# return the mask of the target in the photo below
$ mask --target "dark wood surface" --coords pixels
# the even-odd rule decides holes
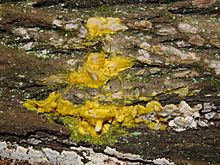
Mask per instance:
[[[179,1],[163,0],[136,1],[122,0],[118,1],[112,0],[37,0],[31,5],[27,5],[26,1],[8,1],[0,0],[0,14],[1,18],[0,25],[0,99],[0,141],[16,142],[24,146],[49,147],[59,151],[67,149],[71,146],[88,146],[101,153],[106,146],[83,143],[78,144],[70,140],[70,133],[67,128],[59,124],[50,123],[45,116],[28,111],[21,104],[27,99],[43,99],[51,92],[63,88],[62,86],[50,87],[39,80],[55,73],[66,73],[66,61],[71,60],[70,54],[75,53],[74,60],[78,61],[82,59],[82,54],[86,54],[95,48],[79,48],[69,45],[54,46],[51,37],[58,41],[60,37],[65,40],[64,34],[68,34],[72,37],[79,33],[79,28],[69,32],[62,26],[54,26],[53,21],[59,17],[64,22],[79,18],[77,23],[80,27],[84,26],[87,19],[92,16],[107,16],[120,17],[129,28],[126,32],[114,36],[114,43],[109,43],[114,49],[119,49],[122,54],[136,54],[141,42],[138,36],[150,35],[148,43],[152,45],[164,45],[173,47],[182,52],[192,52],[200,59],[194,61],[180,59],[171,53],[171,58],[155,53],[152,57],[153,62],[147,65],[140,61],[128,72],[122,73],[122,77],[129,73],[133,75],[140,70],[144,70],[146,74],[139,76],[147,79],[145,83],[139,82],[135,79],[125,85],[125,91],[130,96],[131,87],[146,91],[144,96],[157,92],[157,99],[164,105],[171,103],[178,104],[182,99],[191,105],[202,104],[207,110],[207,105],[214,105],[211,110],[219,113],[220,105],[220,98],[219,94],[220,86],[219,60],[220,56],[220,17],[220,0],[183,0]],[[154,159],[160,157],[166,157],[180,164],[192,162],[203,163],[220,163],[220,132],[219,119],[213,119],[215,125],[207,128],[201,128],[178,133],[171,130],[163,131],[152,131],[143,126],[129,129],[130,132],[141,132],[141,136],[130,136],[125,139],[121,137],[113,147],[121,152],[141,155],[144,159]],[[196,95],[181,96],[175,93],[166,93],[165,91],[177,89],[187,85],[189,92],[198,91]],[[51,58],[45,59],[39,58],[33,55],[43,50],[50,51],[54,56],[59,55],[56,59]],[[17,28],[23,28],[27,30],[30,38],[26,39],[13,31]],[[142,20],[148,20],[153,25],[148,29],[144,27],[137,27],[135,23]],[[34,46],[29,50],[19,49],[28,42],[33,42]],[[41,143],[36,146],[27,139],[41,139]],[[180,29],[180,23],[192,25],[190,29]],[[152,76],[151,70],[159,68],[160,72],[156,76]],[[93,98],[93,92],[87,89],[86,94]],[[171,78],[169,86],[164,83],[167,77]],[[124,36],[132,36],[133,40],[127,41]],[[70,95],[79,89],[74,88],[66,96]],[[215,67],[210,66],[212,61],[216,62]],[[158,64],[156,60],[160,58],[163,62]],[[131,99],[133,105],[139,100]],[[107,46],[102,42],[96,49],[100,46]],[[39,28],[35,32],[32,28]],[[66,43],[70,39],[68,35]],[[111,12],[117,10],[122,12]],[[78,99],[79,102],[86,101]],[[142,85],[147,82],[146,86]]]

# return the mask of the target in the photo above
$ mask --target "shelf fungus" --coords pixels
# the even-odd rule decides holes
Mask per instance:
[[[196,129],[198,125],[202,127],[204,127],[208,126],[206,122],[201,120],[200,117],[201,116],[199,112],[202,108],[202,106],[203,105],[199,104],[193,107],[190,107],[185,101],[181,101],[179,105],[177,106],[173,104],[166,105],[164,108],[164,111],[159,113],[160,116],[166,117],[166,116],[170,118],[168,125],[178,132],[184,131],[187,129],[192,128]]]
[[[127,28],[126,26],[122,24],[122,22],[119,18],[107,17],[108,18],[100,17],[92,17],[88,19],[86,26],[88,28],[89,34],[89,38],[93,39],[94,38],[106,35],[107,34],[112,34],[118,31],[122,31],[127,30]]]
[[[137,125],[141,123],[145,124],[152,129],[157,129],[163,130],[167,128],[164,122],[166,122],[165,118],[162,118],[156,115],[158,112],[162,111],[163,108],[160,103],[156,101],[152,101],[146,104],[146,106],[138,105],[132,106],[108,105],[103,105],[97,102],[92,101],[88,101],[83,105],[76,105],[71,102],[67,100],[62,99],[62,94],[51,93],[47,99],[38,101],[34,100],[29,100],[24,103],[24,105],[27,109],[36,111],[39,113],[53,113],[59,116],[72,116],[75,120],[76,128],[78,128],[78,132],[83,135],[88,134],[94,136],[98,136],[103,134],[107,132],[111,125],[119,125],[123,126],[132,127]]]
[[[71,72],[69,73],[68,80],[72,85],[81,85],[93,88],[98,88],[106,83],[111,77],[116,76],[122,71],[127,69],[133,66],[134,64],[133,60],[125,57],[120,56],[106,57],[106,54],[102,53],[90,53],[89,55],[88,53],[88,58],[81,70]]]

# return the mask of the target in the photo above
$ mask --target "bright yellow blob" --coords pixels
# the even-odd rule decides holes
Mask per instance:
[[[89,37],[92,39],[96,37],[102,36],[106,34],[112,34],[118,31],[122,31],[127,30],[127,28],[126,26],[122,24],[121,20],[119,18],[107,17],[108,18],[100,17],[92,17],[88,19],[86,26],[88,29],[89,33]]]
[[[72,116],[76,118],[78,131],[82,134],[89,134],[93,136],[97,136],[107,132],[111,125],[131,126],[135,126],[138,124],[143,123],[147,124],[150,128],[155,129],[165,129],[164,125],[159,122],[164,120],[160,119],[155,115],[153,120],[151,115],[157,112],[162,111],[163,107],[161,106],[159,102],[155,101],[148,102],[146,106],[139,105],[131,106],[108,105],[103,105],[99,103],[92,101],[87,101],[84,105],[80,105],[82,106],[72,104],[70,101],[62,99],[61,94],[51,93],[47,99],[38,101],[33,100],[29,100],[23,104],[27,109],[39,111],[37,112],[42,113],[46,113],[50,112],[58,114],[62,116]]]
[[[104,53],[90,53],[86,62],[81,70],[76,71],[69,73],[68,81],[72,84],[75,85],[80,85],[87,86],[93,88],[98,88],[106,83],[111,77],[116,76],[122,71],[131,67],[135,64],[134,63],[131,59],[119,56],[109,58],[108,59]]]

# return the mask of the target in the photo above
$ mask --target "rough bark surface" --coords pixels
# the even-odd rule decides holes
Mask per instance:
[[[69,68],[74,69],[78,68],[85,61],[87,52],[103,49],[109,53],[116,53],[135,58],[137,62],[133,67],[121,73],[122,85],[116,77],[107,82],[111,89],[82,89],[74,87],[66,93],[64,97],[75,102],[84,103],[86,96],[93,100],[99,92],[100,98],[106,98],[110,94],[116,93],[123,88],[124,94],[123,98],[112,101],[120,104],[126,98],[132,105],[140,102],[136,96],[151,97],[154,92],[156,98],[164,105],[172,103],[177,104],[183,99],[191,105],[202,104],[203,108],[202,114],[209,112],[220,114],[220,0],[149,0],[139,1],[121,0],[117,1],[113,0],[37,0],[30,3],[23,1],[8,1],[0,0],[0,137],[0,141],[13,142],[25,147],[32,146],[37,149],[45,147],[61,152],[65,150],[69,151],[72,146],[77,153],[82,156],[84,163],[91,161],[82,153],[91,151],[86,149],[79,151],[75,148],[82,146],[91,148],[97,153],[102,153],[112,160],[102,159],[108,164],[116,162],[121,163],[154,164],[156,162],[145,160],[153,160],[159,158],[167,158],[177,164],[220,164],[220,134],[219,115],[210,120],[215,124],[206,128],[191,129],[180,133],[172,130],[160,131],[150,130],[144,126],[128,129],[129,133],[136,132],[137,135],[119,138],[116,144],[111,147],[122,153],[128,153],[140,156],[140,159],[131,158],[105,153],[106,145],[92,145],[84,142],[78,143],[70,140],[70,131],[61,124],[50,123],[45,116],[26,110],[21,104],[28,99],[41,99],[46,97],[53,91],[62,90],[66,85],[55,85],[50,82],[41,82],[43,78],[60,73],[66,73]],[[85,25],[86,20],[91,16],[117,17],[122,19],[128,30],[113,35],[111,40],[98,42],[91,46],[83,46],[87,32]],[[10,163],[14,160],[1,160],[4,165]],[[150,53],[147,47],[151,47]]]

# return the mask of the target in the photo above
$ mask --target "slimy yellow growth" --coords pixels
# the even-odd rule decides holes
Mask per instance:
[[[74,125],[80,135],[90,135],[94,137],[98,137],[106,133],[110,130],[110,127],[115,125],[131,127],[142,123],[153,129],[160,129],[162,130],[166,128],[166,119],[162,118],[157,115],[163,108],[158,101],[152,101],[146,104],[146,106],[141,105],[129,106],[109,104],[107,105],[92,101],[88,101],[88,99],[84,105],[77,105],[68,100],[62,99],[62,94],[53,92],[44,100],[29,100],[24,103],[24,105],[27,109],[36,111],[39,113],[47,113],[56,115],[58,118],[67,117],[74,119],[72,125]],[[89,53],[86,61],[82,67],[76,71],[72,71],[66,76],[60,77],[65,81],[67,80],[70,85],[75,85],[93,88],[98,88],[106,84],[106,82],[123,71],[133,66],[135,62],[131,59],[123,56],[108,56],[103,53]],[[114,18],[110,17],[106,18],[100,17],[93,17],[88,19],[86,26],[88,30],[88,39],[94,39],[97,37],[102,37],[108,34],[112,34],[117,32],[126,30],[127,28],[121,21],[119,18]],[[59,76],[54,76],[50,78],[59,80]]]
[[[131,127],[143,123],[149,127],[153,129],[159,129],[163,130],[167,127],[162,123],[166,121],[161,118],[157,117],[156,113],[162,111],[163,108],[158,101],[152,101],[146,104],[146,106],[138,105],[132,106],[108,105],[103,105],[97,102],[92,101],[88,101],[83,105],[75,105],[71,102],[67,100],[62,99],[62,94],[51,93],[47,99],[38,101],[34,100],[29,100],[24,103],[25,107],[30,110],[34,110],[40,113],[53,113],[57,114],[61,116],[71,116],[75,118],[76,128],[77,126],[79,134],[88,134],[94,136],[98,136],[103,134],[107,132],[111,125],[118,125]]]
[[[92,17],[88,19],[86,26],[89,32],[89,38],[94,39],[92,38],[103,36],[107,34],[112,34],[118,31],[122,31],[127,30],[127,28],[126,26],[122,24],[121,20],[119,18],[107,17],[108,18],[100,17]]]
[[[80,85],[89,87],[94,88],[98,88],[106,83],[111,77],[116,76],[122,71],[127,69],[133,66],[134,64],[133,60],[130,59],[125,57],[120,56],[108,57],[103,53],[90,53],[87,60],[84,65],[80,70],[72,72],[69,73],[68,80],[72,85]]]

